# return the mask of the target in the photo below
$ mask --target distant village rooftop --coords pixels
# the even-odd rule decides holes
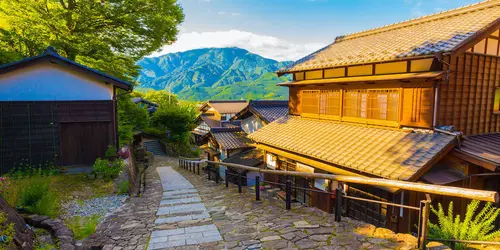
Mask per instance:
[[[206,108],[206,107],[210,107],[217,111],[217,112],[221,114],[232,113],[236,113],[240,111],[245,108],[248,104],[247,101],[243,100],[209,100],[200,107],[200,110],[202,110]]]
[[[396,60],[403,58],[433,56],[434,53],[440,53],[453,52],[467,43],[488,28],[500,22],[500,0],[491,0],[414,19],[343,36],[337,37],[333,43],[305,57],[278,71],[279,75],[298,71],[329,68],[341,66]]]
[[[252,114],[258,117],[264,121],[268,123],[272,122],[275,120],[288,114],[288,100],[251,100],[246,108],[242,110],[233,117],[231,120],[244,119],[252,115]]]

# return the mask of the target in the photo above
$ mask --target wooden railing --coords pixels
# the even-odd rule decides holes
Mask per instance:
[[[291,183],[290,176],[295,176],[312,179],[326,179],[341,182],[400,189],[419,192],[471,199],[490,202],[499,202],[499,193],[492,191],[478,190],[463,188],[442,186],[429,184],[365,177],[358,177],[338,175],[299,172],[262,169],[243,165],[205,160],[194,158],[179,158],[179,166],[183,168],[199,175],[203,163],[209,164],[205,169],[210,181],[212,172],[215,176],[214,178],[217,185],[220,180],[218,166],[221,165],[253,172],[264,173],[287,176],[286,184],[263,181],[265,183],[276,184],[284,186],[286,191],[286,196],[285,201],[287,210],[291,210]],[[341,221],[342,205],[342,199],[348,199],[381,204],[413,210],[419,211],[418,232],[418,247],[425,249],[425,243],[427,239],[428,224],[430,212],[430,198],[421,201],[419,207],[410,206],[401,204],[349,196],[340,189],[336,189],[335,193],[299,187],[295,187],[295,189],[314,192],[326,193],[335,195],[335,221]],[[256,200],[260,200],[260,176],[255,177],[255,184]],[[243,176],[240,172],[237,179],[238,193],[242,193],[242,180]],[[485,244],[498,245],[496,242],[466,242],[472,244]],[[226,168],[225,186],[229,187],[228,176],[231,175]],[[441,240],[437,239],[436,241],[453,242],[460,242],[452,240]]]

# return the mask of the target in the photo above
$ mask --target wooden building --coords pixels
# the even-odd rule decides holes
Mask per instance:
[[[0,66],[0,174],[5,174],[12,168],[27,164],[38,166],[48,164],[69,166],[73,165],[92,164],[97,157],[103,156],[108,145],[118,145],[116,110],[116,92],[117,88],[128,90],[132,88],[130,84],[121,80],[84,66],[60,56],[53,48],[49,47],[45,52],[38,56]]]
[[[247,107],[242,110],[233,116],[230,120],[241,120],[241,126],[243,130],[248,134],[252,133],[256,131],[266,125],[281,117],[288,115],[288,101],[284,100],[250,100]]]
[[[197,119],[198,125],[192,132],[193,137],[193,141],[199,145],[205,144],[207,140],[207,136],[211,128],[223,127],[223,122],[227,122],[237,113],[244,109],[248,105],[247,101],[241,100],[210,100],[206,102],[199,108],[200,114]],[[229,122],[224,124],[230,124]]]
[[[374,29],[337,37],[333,43],[278,71],[278,75],[293,74],[293,81],[280,84],[289,88],[289,116],[280,118],[249,136],[259,148],[266,151],[265,161],[268,167],[273,168],[347,175],[356,175],[494,190],[499,191],[499,155],[500,141],[497,134],[500,130],[500,62],[499,57],[500,41],[500,0],[483,2]],[[381,205],[351,202],[346,209],[349,216],[393,229],[397,232],[411,231],[416,221],[408,219],[419,216],[408,216],[409,211]],[[345,186],[349,195],[415,205],[425,196],[420,193],[363,186]],[[331,211],[331,204],[327,197],[303,199],[310,205]],[[468,201],[456,199],[456,211],[460,211]],[[320,189],[333,184],[318,185],[307,179],[308,186]],[[447,203],[451,198],[432,196],[433,200]]]

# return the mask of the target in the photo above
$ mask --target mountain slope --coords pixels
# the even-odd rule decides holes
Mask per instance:
[[[277,77],[273,72],[290,62],[280,62],[262,57],[239,48],[208,48],[168,54],[153,58],[144,58],[137,63],[143,68],[138,79],[141,88],[152,88],[158,90],[168,88],[182,98],[192,100],[227,99],[270,98],[287,98],[286,88],[275,87],[276,83],[287,81],[288,77]]]

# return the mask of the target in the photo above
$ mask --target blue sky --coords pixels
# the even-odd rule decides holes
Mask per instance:
[[[338,0],[179,0],[179,4],[183,7],[186,18],[180,29],[178,41],[172,45],[166,46],[157,55],[197,48],[208,47],[229,47],[234,46],[241,47],[266,57],[278,60],[296,60],[332,42],[336,36],[364,30],[381,26],[478,2],[473,0],[352,0],[348,1]]]

